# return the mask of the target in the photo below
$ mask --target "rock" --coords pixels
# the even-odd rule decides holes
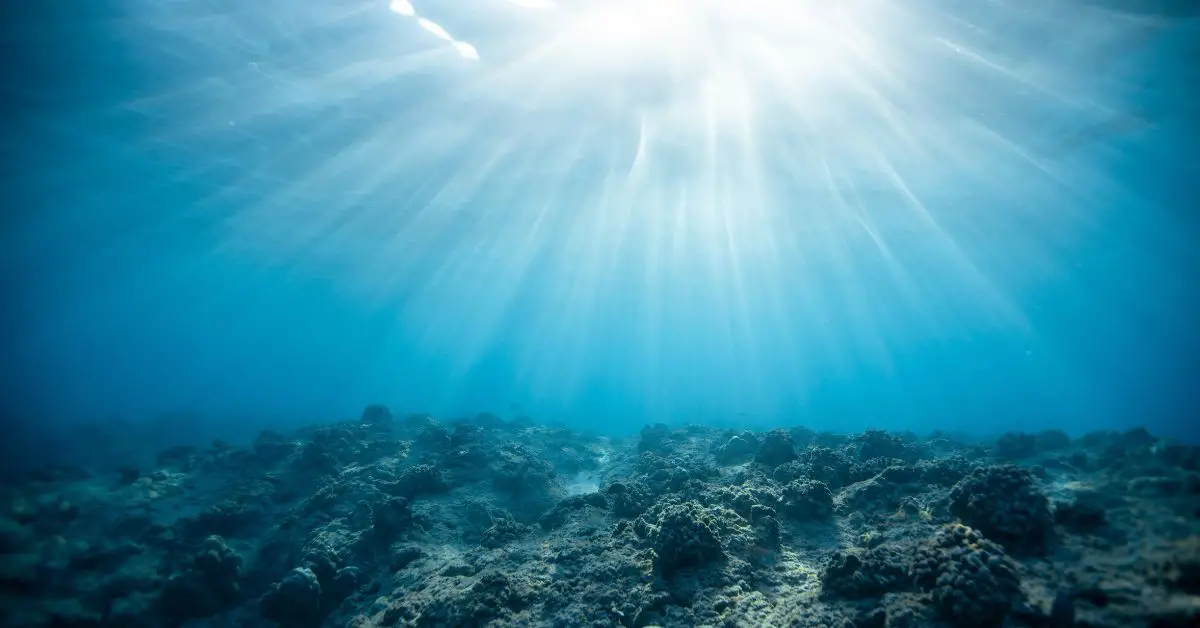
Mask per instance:
[[[733,436],[716,450],[716,459],[723,464],[731,464],[748,460],[754,456],[759,449],[760,445],[757,437],[749,430]]]
[[[1053,521],[1047,498],[1036,489],[1033,478],[1029,471],[1010,465],[997,465],[977,469],[953,487],[950,493],[950,510],[966,524],[977,529],[989,538],[1001,543],[1011,550],[1032,553],[1042,552],[1052,528]]]
[[[987,540],[977,531],[963,525],[952,525],[942,528],[934,538],[920,547],[910,571],[915,583],[923,589],[931,592],[933,601],[940,613],[954,625],[996,628],[1005,624],[1005,620],[1017,605],[1023,602],[1019,566],[1007,556],[1000,546]]]
[[[716,521],[701,505],[694,501],[667,507],[663,512],[654,536],[655,566],[663,574],[669,576],[682,569],[701,567],[718,560],[723,557],[723,549]]]
[[[782,511],[788,518],[799,521],[817,521],[829,519],[833,512],[833,495],[829,488],[822,482],[810,480],[794,480],[785,486],[783,493],[784,502]]]
[[[316,573],[307,568],[295,568],[283,580],[276,584],[260,599],[260,610],[263,618],[286,627],[318,626],[322,618],[321,600],[322,592]]]
[[[765,466],[773,468],[795,460],[797,456],[790,433],[785,430],[777,429],[770,432],[765,436],[755,456],[755,461]]]

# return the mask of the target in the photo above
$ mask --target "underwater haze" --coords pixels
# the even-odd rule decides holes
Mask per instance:
[[[4,214],[0,218],[0,350],[0,627],[42,628],[1193,628],[1200,625],[1200,152],[1200,0],[35,0],[6,3],[0,21]]]
[[[1051,427],[1071,433],[1145,426],[1158,435],[1193,437],[1200,369],[1200,215],[1196,210],[1200,30],[1193,2],[1048,1],[520,0],[363,1],[93,0],[5,7],[4,48],[6,205],[0,234],[5,298],[3,412],[12,429],[26,434],[98,421],[166,421],[180,434],[229,437],[357,415],[370,402],[443,417],[492,411],[608,433],[632,433],[645,424],[957,431],[983,435]]]

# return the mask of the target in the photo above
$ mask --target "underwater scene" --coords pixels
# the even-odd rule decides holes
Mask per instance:
[[[1200,625],[1200,0],[86,0],[6,4],[0,26],[5,209],[0,216],[0,330],[0,626],[16,628],[255,628],[483,627],[1182,628]]]

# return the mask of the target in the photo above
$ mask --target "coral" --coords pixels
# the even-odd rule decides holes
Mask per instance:
[[[850,484],[870,479],[890,468],[910,468],[903,459],[893,458],[883,458],[878,457],[851,463],[847,480]]]
[[[478,444],[452,445],[452,449],[444,454],[439,461],[439,469],[444,470],[447,478],[447,483],[453,486],[465,485],[488,477],[490,470],[490,460],[489,451],[485,446]]]
[[[234,606],[240,599],[240,583],[242,558],[218,536],[212,536],[205,540],[185,571],[169,578],[163,588],[158,603],[160,613],[168,623],[175,624],[211,616]]]
[[[716,471],[707,460],[697,457],[678,455],[664,457],[652,452],[645,452],[639,455],[636,467],[641,476],[641,480],[651,493],[656,494],[679,491],[687,491],[690,487],[700,489],[704,481],[717,475]]]
[[[535,496],[547,494],[553,484],[556,474],[552,465],[546,460],[525,447],[517,445],[505,445],[499,452],[500,458],[493,470],[492,485],[498,491],[518,496]]]
[[[1071,446],[1071,439],[1065,432],[1055,429],[1038,431],[1035,435],[1037,450],[1047,452],[1064,449]]]
[[[339,465],[339,460],[330,450],[326,443],[315,441],[310,441],[300,446],[299,455],[295,461],[297,471],[321,474],[334,470]]]
[[[744,461],[753,457],[759,449],[760,444],[756,435],[748,430],[733,436],[717,448],[715,456],[721,464],[731,464]]]
[[[400,444],[386,437],[390,429],[386,424],[358,422],[338,424],[313,430],[310,435],[310,440],[301,447],[300,454],[294,461],[296,470],[321,474],[325,474],[344,464],[367,464],[389,455],[396,455]]]
[[[711,501],[720,502],[749,521],[755,521],[757,516],[765,514],[775,515],[777,507],[783,503],[782,493],[766,479],[758,474],[756,474],[742,481],[741,485],[721,487],[711,493]]]
[[[770,477],[779,483],[785,484],[793,480],[809,477],[810,469],[807,465],[799,460],[795,460],[776,467],[771,472]]]
[[[451,445],[454,447],[461,447],[465,445],[482,443],[485,439],[484,429],[481,426],[459,421],[453,424],[453,429],[451,433]]]
[[[608,501],[604,494],[597,492],[570,496],[561,500],[549,511],[539,517],[538,523],[544,529],[552,529],[562,526],[570,515],[575,512],[591,508],[608,508]]]
[[[792,438],[794,446],[802,449],[808,447],[814,440],[817,436],[816,432],[808,428],[801,426],[797,426],[789,429],[789,433]]]
[[[1058,431],[1009,437],[1014,465],[986,466],[1003,447],[873,430],[852,436],[797,429],[772,432],[650,425],[640,440],[581,434],[561,425],[535,425],[486,415],[443,423],[421,414],[390,422],[382,410],[363,421],[346,421],[284,433],[264,432],[250,443],[222,442],[164,453],[164,468],[119,469],[154,458],[156,446],[93,468],[55,470],[0,485],[0,624],[19,626],[174,628],[181,626],[281,625],[289,628],[464,625],[515,626],[772,626],[881,628],[1039,626],[1183,627],[1200,621],[1200,476],[1193,446],[1164,442],[1142,431],[1072,441]],[[940,526],[954,516],[965,524]]]
[[[407,468],[403,471],[395,482],[382,482],[378,484],[379,489],[390,495],[412,499],[419,496],[434,495],[446,491],[449,487],[442,473],[433,465],[423,464]]]
[[[275,584],[271,588],[260,600],[260,611],[263,618],[285,627],[309,627],[319,625],[323,617],[321,604],[322,592],[318,578],[312,570],[307,568],[295,568],[281,581]]]
[[[499,518],[494,521],[491,527],[485,531],[480,541],[480,545],[486,548],[498,548],[519,539],[528,532],[528,527],[519,523],[511,518]]]
[[[473,419],[473,423],[484,429],[496,430],[508,428],[509,423],[497,415],[489,412],[484,412],[476,415]]]
[[[570,556],[561,556],[560,564],[564,566],[560,576],[554,579],[545,598],[550,617],[546,625],[566,628],[573,626],[626,625],[639,626],[651,624],[644,614],[655,605],[655,596],[645,594],[636,586],[630,588],[627,583],[641,580],[645,572],[639,562],[626,555],[606,552],[595,555],[574,553]]]
[[[866,461],[877,458],[900,460],[904,463],[914,463],[920,456],[920,452],[901,437],[881,430],[867,430],[853,439],[858,451],[857,457],[861,461]]]
[[[651,452],[663,452],[665,448],[665,444],[669,436],[669,428],[664,424],[659,423],[651,426],[647,426],[642,429],[637,447],[638,453]]]
[[[904,590],[909,584],[909,561],[901,550],[884,544],[861,554],[856,554],[838,550],[827,557],[821,570],[820,577],[823,594],[855,599],[880,597],[889,592]]]
[[[336,555],[325,548],[308,549],[305,554],[301,566],[312,571],[317,576],[318,582],[324,585],[331,583],[338,569],[337,564]]]
[[[906,503],[906,499],[923,491],[927,487],[921,482],[922,472],[917,466],[890,466],[869,479],[852,484],[841,491],[837,498],[837,510],[842,513],[857,512],[868,516],[873,515],[891,516]]]
[[[1044,551],[1053,520],[1047,498],[1036,489],[1033,478],[1029,471],[1010,465],[1000,465],[976,469],[952,488],[949,496],[951,512],[969,526],[976,528],[985,535],[1014,551],[1033,553]]]
[[[416,440],[417,444],[431,451],[445,451],[453,446],[452,439],[452,432],[443,425],[434,423],[427,426],[420,431]]]
[[[184,535],[193,539],[215,536],[235,538],[248,535],[255,530],[266,512],[262,504],[254,501],[250,498],[246,499],[231,498],[217,503],[195,516],[183,519],[179,524]]]
[[[390,570],[394,572],[400,571],[419,559],[426,555],[420,548],[411,546],[403,547],[394,548],[392,556],[392,560],[389,566]]]
[[[1033,457],[1043,453],[1064,449],[1071,445],[1071,440],[1062,430],[1044,430],[1033,434],[1018,432],[1009,432],[1001,436],[995,443],[995,452],[997,457],[1009,460],[1019,460]]]
[[[778,520],[773,511],[769,512],[765,511],[760,514],[756,514],[753,519],[753,523],[754,533],[753,538],[755,546],[761,547],[770,550],[775,550],[779,549],[781,541],[780,525]]]
[[[1122,433],[1104,432],[1095,432],[1087,434],[1079,440],[1099,451],[1095,462],[1100,466],[1108,469],[1112,472],[1129,472],[1136,473],[1149,463],[1154,461],[1156,451],[1159,447],[1159,440],[1143,428],[1136,428]]]
[[[921,460],[915,465],[921,474],[921,481],[928,484],[947,487],[952,486],[958,482],[973,469],[973,465],[962,456],[953,456],[936,460]]]
[[[272,430],[263,430],[254,440],[252,446],[255,456],[263,463],[273,463],[283,459],[292,454],[298,445]]]
[[[338,601],[350,595],[360,584],[364,578],[362,570],[354,566],[348,566],[340,569],[335,573],[330,584],[326,592],[333,600]]]
[[[933,601],[941,614],[956,625],[991,627],[1003,626],[1006,618],[1023,599],[1019,567],[1000,546],[986,539],[977,531],[965,526],[956,524],[942,528],[934,538],[920,547],[910,568],[910,576],[918,586],[931,592]]]
[[[797,456],[790,432],[778,428],[766,434],[761,443],[755,456],[755,461],[765,466],[774,468],[796,459]]]
[[[1037,452],[1037,440],[1033,435],[1019,432],[1009,432],[1000,437],[995,444],[996,455],[1001,458],[1012,460],[1017,460],[1034,456]]]
[[[829,518],[833,511],[833,495],[829,488],[823,482],[808,480],[795,480],[784,486],[782,512],[790,519],[801,521],[810,520],[824,520]]]
[[[613,514],[619,517],[628,518],[635,518],[639,516],[649,507],[651,500],[650,492],[639,483],[615,482],[607,487],[605,491]]]
[[[229,547],[220,536],[211,536],[205,540],[200,550],[196,555],[193,562],[195,570],[203,576],[213,589],[231,596],[236,594],[238,590],[236,581],[241,571],[242,559],[234,550]]]
[[[696,501],[667,506],[663,511],[654,536],[655,566],[661,573],[668,576],[681,569],[703,566],[723,558],[723,549],[715,518]]]
[[[837,490],[851,483],[851,471],[854,464],[853,460],[841,453],[825,447],[812,446],[800,454],[798,460],[802,463],[798,467],[799,474],[824,483],[833,490]],[[776,480],[783,481],[777,474]]]
[[[390,410],[384,405],[375,404],[366,406],[363,411],[360,419],[363,424],[373,425],[378,426],[390,424],[393,420],[393,416]]]
[[[447,591],[432,600],[417,612],[411,608],[406,614],[417,616],[417,626],[484,626],[525,608],[530,602],[530,590],[523,580],[496,570],[491,570],[480,574],[466,591]]]
[[[413,523],[412,511],[409,500],[402,497],[387,498],[371,507],[370,515],[371,529],[376,540],[385,543],[389,543],[400,537],[412,527]]]
[[[357,588],[363,577],[362,570],[353,566],[341,566],[340,555],[348,555],[352,552],[349,540],[344,538],[333,529],[327,528],[319,531],[304,545],[304,556],[299,567],[311,572],[316,576],[321,595],[318,608],[326,610],[334,608]]]

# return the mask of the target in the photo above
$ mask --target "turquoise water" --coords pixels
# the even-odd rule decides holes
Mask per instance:
[[[1187,437],[1196,414],[1198,236],[1196,208],[1197,19],[1186,3],[855,1],[828,8],[806,2],[508,2],[265,2],[99,0],[21,7],[6,22],[6,91],[5,176],[10,199],[3,220],[5,415],[29,429],[119,417],[188,416],[179,429],[228,433],[355,415],[368,402],[444,416],[488,410],[625,433],[651,422],[992,433],[1057,426],[1070,432],[1145,425],[1158,434]]]

